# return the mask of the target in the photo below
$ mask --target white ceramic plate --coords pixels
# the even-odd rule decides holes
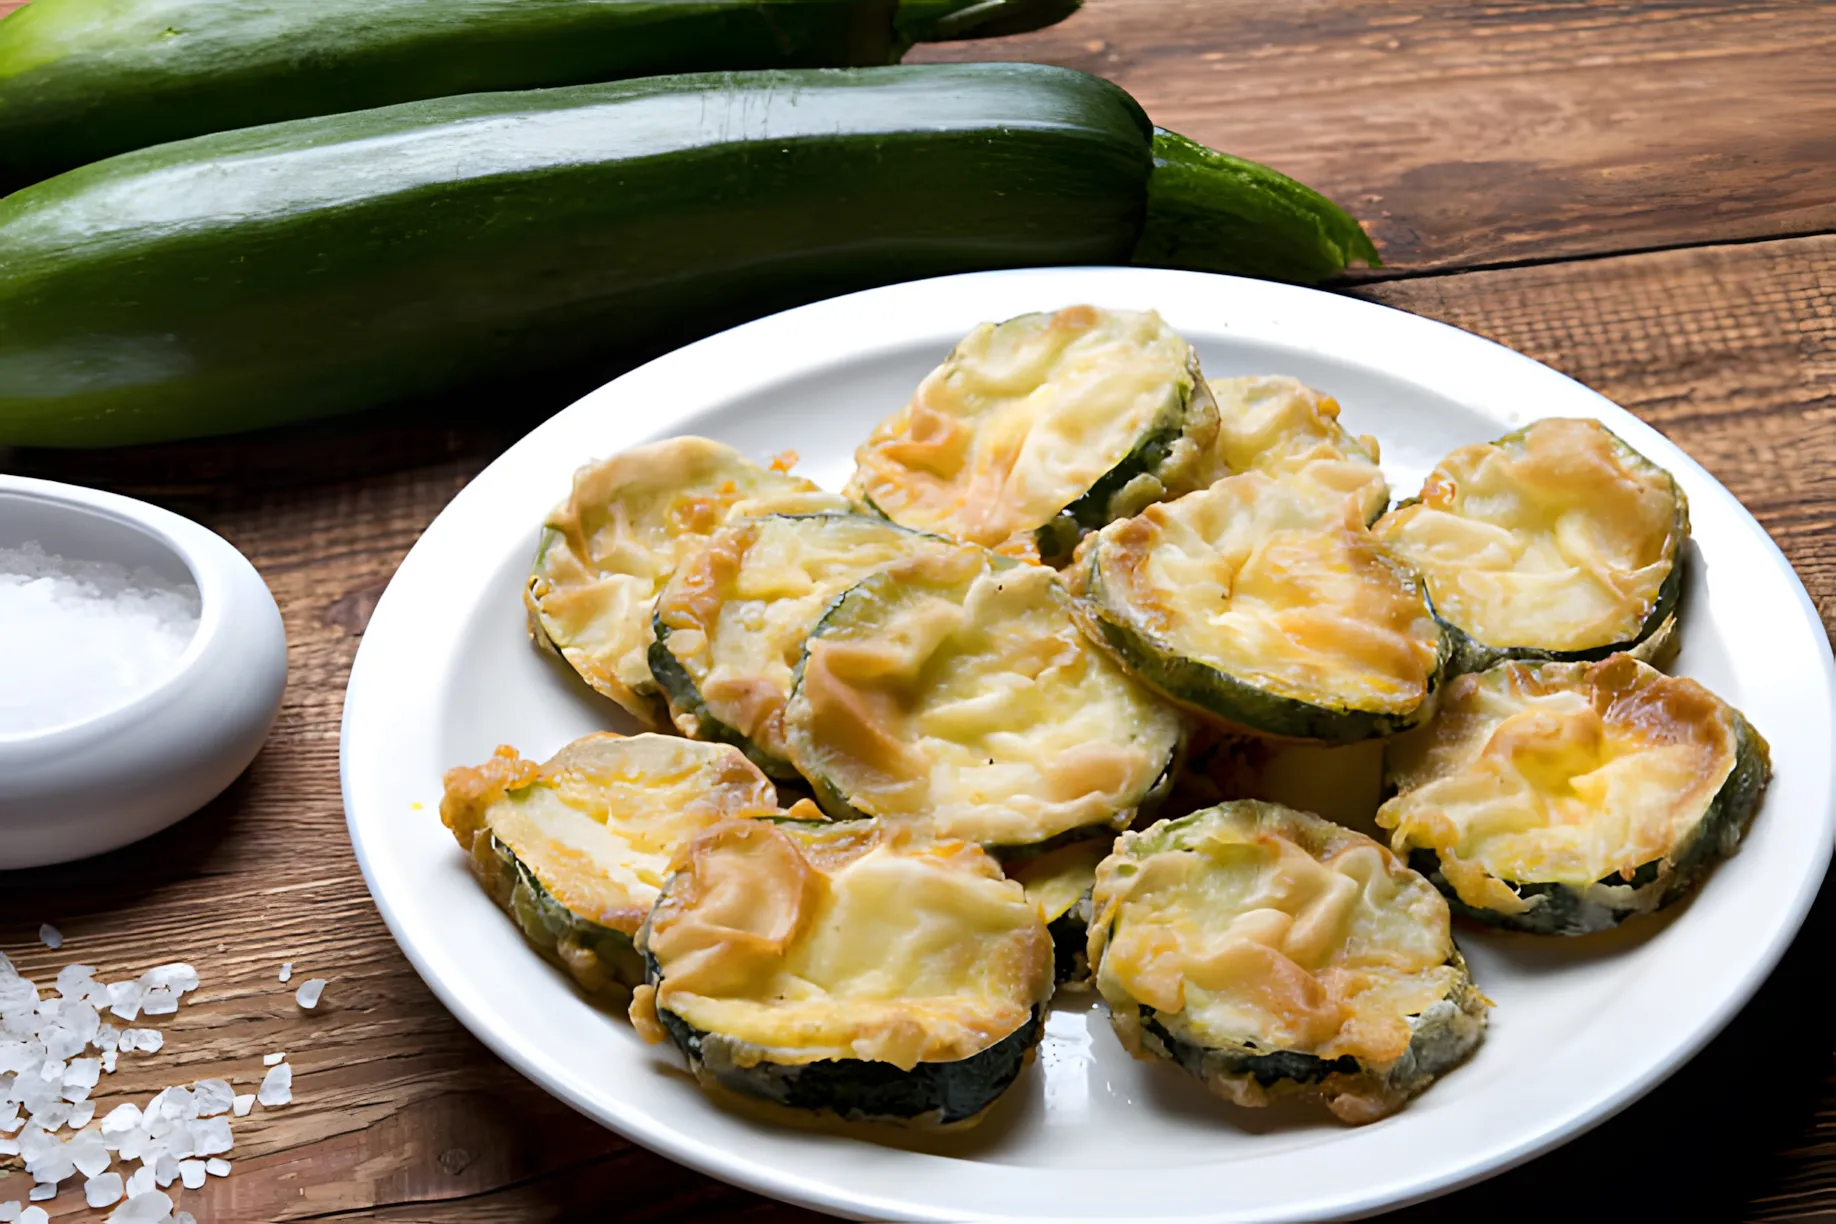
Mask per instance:
[[[937,279],[861,293],[768,317],[671,353],[604,386],[535,430],[475,479],[434,522],[401,566],[369,624],[349,682],[342,733],[343,791],[355,850],[381,912],[415,967],[464,1024],[523,1073],[588,1116],[678,1161],[762,1193],[842,1214],[879,1219],[1319,1221],[1368,1214],[1469,1183],[1555,1146],[1624,1107],[1695,1053],[1754,992],[1796,931],[1825,872],[1832,836],[1832,665],[1828,641],[1804,589],[1766,534],[1721,485],[1663,437],[1585,387],[1529,359],[1450,327],[1360,301],[1273,284],[1198,274],[1109,268],[1014,271]],[[857,445],[976,322],[1077,303],[1156,309],[1195,345],[1210,376],[1284,372],[1336,394],[1353,431],[1376,434],[1393,488],[1406,495],[1444,452],[1550,415],[1595,416],[1676,475],[1690,499],[1695,539],[1678,668],[1739,706],[1771,743],[1777,775],[1747,843],[1690,904],[1605,936],[1574,940],[1460,932],[1478,983],[1498,1004],[1478,1055],[1390,1120],[1348,1130],[1309,1110],[1234,1110],[1170,1067],[1131,1061],[1090,998],[1054,1006],[1040,1057],[981,1129],[948,1139],[788,1129],[723,1110],[696,1090],[670,1048],[644,1046],[623,1019],[594,1010],[530,950],[475,883],[436,815],[443,769],[480,761],[502,742],[540,760],[581,733],[623,726],[614,709],[535,652],[525,639],[521,591],[542,519],[580,464],[673,433],[712,435],[758,458],[794,447],[811,477],[839,489]]]

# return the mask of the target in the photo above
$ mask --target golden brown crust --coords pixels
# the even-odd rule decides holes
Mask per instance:
[[[959,1060],[984,1050],[1019,1028],[1051,992],[1051,947],[1037,910],[1018,885],[1003,879],[997,864],[972,844],[934,839],[914,828],[869,821],[818,827],[731,821],[702,834],[680,853],[670,887],[640,937],[662,973],[651,1003],[730,1043],[735,1058],[794,1063],[846,1057],[888,1062],[909,1070],[919,1062]]]
[[[577,471],[570,496],[547,517],[541,551],[524,594],[532,638],[562,655],[587,682],[650,727],[667,726],[645,655],[652,640],[651,615],[655,594],[686,556],[729,518],[742,514],[846,509],[846,501],[804,479],[753,464],[731,448],[704,438],[678,437],[633,449]]]
[[[1640,866],[1672,856],[1737,764],[1736,728],[1727,705],[1691,679],[1669,677],[1623,653],[1594,664],[1508,664],[1458,679],[1447,689],[1436,720],[1393,746],[1390,771],[1401,792],[1378,812],[1379,823],[1393,831],[1394,846],[1433,848],[1449,882],[1467,904],[1508,914],[1525,913],[1530,904],[1501,881],[1553,882],[1584,886],[1617,873],[1629,880]]]
[[[1669,475],[1639,456],[1595,420],[1547,419],[1499,441],[1460,448],[1444,458],[1425,480],[1418,502],[1391,511],[1377,524],[1376,531],[1427,580],[1438,614],[1482,644],[1561,651],[1591,650],[1634,640],[1656,607],[1687,530],[1687,508]]]
[[[1182,436],[1154,479],[1157,496],[1177,494],[1202,482],[1204,459],[1216,430],[1216,412],[1198,379],[1191,349],[1154,314],[1075,307],[979,327],[921,384],[910,403],[878,426],[859,450],[849,493],[904,525],[1026,556],[1031,532],[1047,523],[1123,460],[1159,421],[1178,415],[1196,391],[1204,403],[1191,406],[1190,437]]]

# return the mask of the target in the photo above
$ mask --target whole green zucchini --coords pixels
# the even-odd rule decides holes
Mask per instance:
[[[1156,130],[1121,88],[1069,69],[986,64],[694,75],[512,94],[469,95],[223,133],[137,151],[61,175],[0,200],[0,444],[102,446],[234,431],[378,405],[495,376],[593,361],[601,371],[618,354],[842,292],[931,275],[1016,266],[1124,263],[1155,239],[1151,199],[1168,175],[1176,176],[1183,224],[1227,227],[1248,210],[1259,217],[1249,252],[1213,246],[1198,267],[1268,271],[1268,250],[1292,251],[1283,269],[1291,279],[1313,279],[1375,253],[1356,224],[1325,200],[1265,169],[1207,179],[1181,156],[1189,143]],[[1269,181],[1283,186],[1282,209],[1269,209]]]
[[[35,0],[0,23],[0,192],[131,149],[236,128],[463,93],[570,85],[668,73],[776,67],[881,65],[895,62],[914,41],[1014,32],[1049,24],[1075,10],[1079,0]]]

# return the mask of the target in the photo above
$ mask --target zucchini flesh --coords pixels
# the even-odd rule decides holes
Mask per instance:
[[[1093,537],[1072,573],[1080,624],[1129,668],[1167,696],[1230,726],[1255,734],[1340,744],[1381,737],[1418,723],[1430,714],[1441,668],[1442,636],[1414,575],[1389,556],[1366,528],[1354,502],[1307,482],[1250,471],[1108,527]]]
[[[1134,513],[1147,503],[1201,487],[1217,427],[1217,410],[1192,348],[1153,312],[1115,311],[1075,306],[977,327],[923,382],[909,403],[880,424],[856,453],[857,468],[846,492],[897,523],[992,548],[1013,544],[1050,562],[1067,558],[1081,533]]]
[[[1103,834],[1111,835],[1160,798],[1170,781],[1184,732],[1176,712],[1085,641],[1071,618],[1068,598],[1050,569],[1011,562],[965,544],[943,554],[909,559],[856,585],[832,605],[806,644],[785,716],[787,746],[823,808],[838,820],[861,814],[919,820],[942,834],[1008,850]]]
[[[1697,886],[1716,862],[1734,852],[1758,805],[1770,773],[1767,744],[1740,713],[1691,680],[1669,677],[1624,653],[1598,663],[1508,663],[1451,683],[1436,721],[1388,745],[1387,770],[1398,793],[1379,810],[1377,823],[1392,831],[1392,846],[1445,892],[1456,911],[1494,925],[1543,934],[1579,935],[1601,930],[1673,903]]]
[[[1344,1122],[1363,1123],[1389,1114],[1470,1053],[1482,1036],[1486,1008],[1452,939],[1448,906],[1435,889],[1377,842],[1312,815],[1252,800],[1227,803],[1123,836],[1114,853],[1099,866],[1091,902],[1090,963],[1122,1043],[1138,1056],[1171,1060],[1238,1105],[1260,1106],[1291,1093],[1318,1097]]]
[[[845,502],[803,478],[752,463],[730,447],[690,435],[641,446],[576,471],[569,497],[548,515],[525,592],[529,629],[535,644],[562,657],[590,686],[613,700],[648,728],[667,727],[666,712],[649,664],[654,600],[671,573],[731,517],[778,511],[816,511],[845,507]]]
[[[859,514],[776,515],[741,520],[713,534],[676,570],[655,600],[655,641],[649,648],[649,669],[669,701],[672,720],[684,736],[736,744],[771,777],[791,781],[799,776],[789,761],[782,716],[804,643],[829,604],[846,589],[897,560],[951,547],[946,540],[906,530],[882,519]]]
[[[473,874],[543,956],[561,965],[588,993],[615,995],[642,981],[642,965],[632,939],[659,893],[676,847],[701,830],[730,818],[781,816],[771,783],[734,749],[649,734],[626,737],[601,732],[573,742],[544,764],[520,759],[514,749],[503,747],[483,765],[448,770],[439,816],[468,856]]]
[[[1449,632],[1451,672],[1478,672],[1506,660],[1597,661],[1624,651],[1653,662],[1670,647],[1689,531],[1687,500],[1669,473],[1643,457],[1595,420],[1548,418],[1498,440],[1453,451],[1431,472],[1419,496],[1401,504],[1374,527],[1392,549],[1422,574],[1437,615]]]
[[[500,379],[525,399],[532,372],[562,390],[597,385],[618,364],[763,313],[872,285],[989,268],[1126,262],[1154,228],[1148,207],[1152,130],[1138,105],[1118,87],[1074,71],[1034,65],[983,64],[699,74],[528,92],[463,95],[219,133],[122,154],[15,192],[0,205],[0,445],[107,446],[228,432],[366,408]],[[1231,252],[1218,249],[1199,267],[1232,271]],[[1233,183],[1220,179],[1213,208],[1228,213]],[[1267,224],[1314,224],[1300,213]]]
[[[647,963],[647,983],[633,995],[632,1018],[642,1034],[678,1045],[700,1082],[796,1109],[921,1126],[971,1125],[1019,1074],[1041,1037],[1043,1007],[1052,989],[1050,944],[1034,903],[977,847],[874,821],[817,826],[794,822],[736,822],[715,828],[691,844],[636,942]]]
[[[1048,25],[1076,9],[1071,0],[711,0],[316,0],[311,4],[256,4],[231,0],[38,0],[0,23],[0,191],[130,150],[235,128],[467,93],[552,87],[697,71],[889,64],[917,39],[985,36]]]

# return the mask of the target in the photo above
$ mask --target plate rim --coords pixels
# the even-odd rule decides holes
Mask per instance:
[[[881,287],[805,305],[728,329],[648,361],[583,396],[530,431],[467,483],[420,535],[381,596],[351,668],[340,720],[340,780],[347,830],[367,888],[398,946],[443,1005],[488,1048],[553,1096],[629,1140],[722,1181],[816,1210],[865,1218],[956,1219],[962,1212],[938,1213],[919,1202],[851,1191],[710,1147],[674,1130],[656,1133],[552,1073],[542,1060],[480,1017],[419,949],[380,881],[366,838],[353,761],[353,723],[358,721],[386,633],[406,599],[401,577],[418,573],[443,529],[486,493],[491,472],[507,473],[546,450],[547,440],[631,385],[713,365],[724,349],[768,342],[772,334],[821,326],[824,319],[896,309],[906,296],[961,293],[972,304],[989,285],[1039,284],[1040,303],[1099,298],[1098,285],[1128,290],[1129,297],[1245,296],[1270,308],[1352,313],[1370,320],[1376,330],[1399,327],[1433,337],[1459,358],[1566,384],[1566,394],[1594,402],[1595,411],[1639,450],[1663,452],[1671,469],[1685,468],[1733,504],[1739,525],[1757,538],[1769,566],[1783,573],[1818,646],[1817,677],[1831,712],[1836,712],[1836,666],[1827,632],[1796,570],[1748,509],[1686,452],[1639,418],[1562,372],[1471,332],[1379,303],[1322,291],[1213,274],[1112,267],[1012,269],[954,275]],[[1273,1213],[1221,1215],[1217,1219],[1294,1220],[1349,1219],[1403,1207],[1476,1183],[1538,1156],[1596,1127],[1644,1095],[1699,1053],[1755,995],[1802,927],[1829,864],[1836,835],[1836,780],[1827,769],[1823,808],[1804,871],[1758,954],[1747,960],[1734,985],[1699,1016],[1688,1034],[1640,1072],[1535,1132],[1456,1169],[1347,1195],[1285,1205]],[[721,397],[710,394],[670,413],[661,427],[719,406]],[[1423,385],[1391,364],[1374,366],[1389,377]],[[795,376],[811,364],[793,362],[771,382]],[[1033,1218],[1026,1215],[977,1215],[988,1219]],[[1022,1174],[1017,1166],[986,1166]],[[1090,289],[1065,293],[1073,283]],[[973,304],[965,312],[984,317]]]

